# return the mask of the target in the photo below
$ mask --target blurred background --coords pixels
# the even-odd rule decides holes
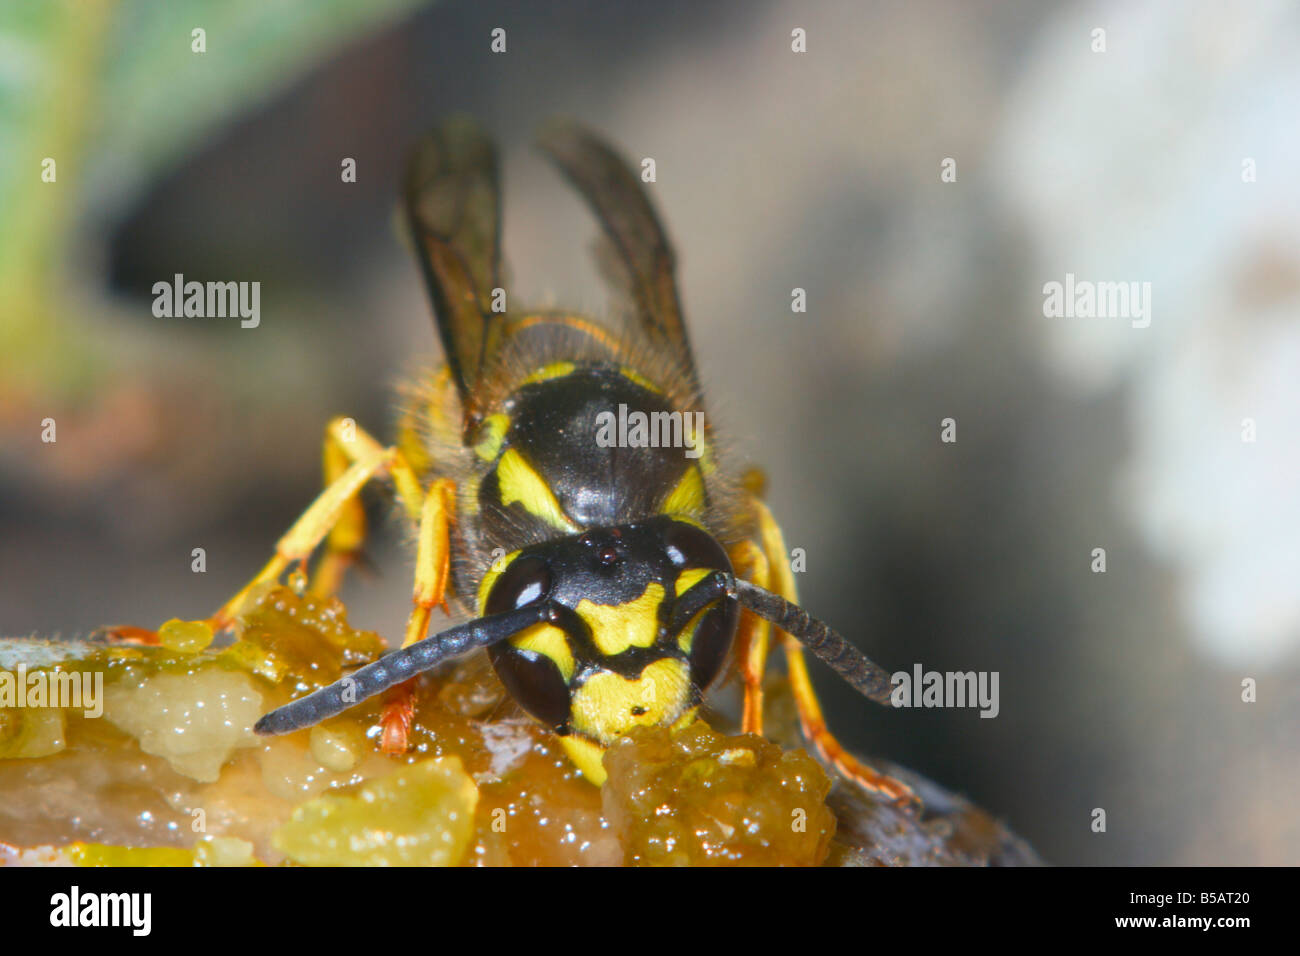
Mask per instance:
[[[803,601],[889,668],[999,671],[1001,712],[873,709],[819,670],[833,726],[854,747],[910,766],[985,805],[1056,864],[1300,864],[1300,213],[1300,10],[1293,2],[814,2],[463,2],[258,0],[0,4],[0,635],[79,636],[101,625],[205,616],[246,580],[318,488],[321,429],[337,413],[390,436],[393,382],[437,345],[417,270],[392,225],[405,151],[424,129],[451,110],[475,113],[501,141],[511,299],[599,312],[608,300],[590,259],[595,223],[528,144],[541,119],[563,112],[602,132],[632,159],[656,158],[654,196],[679,252],[679,282],[712,409],[741,459],[762,464],[790,546],[806,550]],[[400,531],[388,526],[371,546],[375,574],[352,577],[345,592],[353,622],[397,639],[409,608],[410,570]],[[261,323],[153,316],[151,286],[180,272],[190,280],[261,281]],[[1044,317],[1043,286],[1065,278],[1151,283],[1151,320]],[[807,313],[791,313],[792,288],[807,290]],[[957,420],[957,442],[940,442],[942,419]],[[207,573],[191,572],[194,547],[206,549]],[[807,53],[791,52],[793,29],[806,30]],[[1107,832],[1092,832],[1093,808],[1106,809]],[[506,52],[490,51],[492,29],[505,29]],[[343,159],[356,159],[356,183],[341,181]],[[56,420],[57,442],[41,441],[43,419]],[[1106,573],[1093,573],[1093,548],[1106,549]],[[44,158],[56,159],[57,181],[41,181]]]

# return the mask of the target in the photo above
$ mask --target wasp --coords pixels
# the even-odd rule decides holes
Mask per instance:
[[[361,549],[367,525],[359,494],[372,479],[387,479],[417,536],[413,604],[402,647],[342,679],[264,715],[254,730],[279,735],[310,726],[386,690],[379,745],[388,753],[403,753],[412,719],[415,676],[455,657],[484,648],[506,690],[522,708],[556,734],[571,761],[592,784],[604,783],[603,754],[612,741],[639,725],[683,726],[693,721],[710,686],[732,660],[743,678],[743,732],[763,732],[763,680],[775,627],[781,635],[802,730],[823,759],[868,790],[901,805],[917,806],[909,788],[852,757],[828,730],[806,666],[805,649],[872,701],[889,702],[889,674],[799,605],[781,529],[760,497],[762,476],[730,474],[709,423],[675,283],[675,258],[652,204],[633,167],[591,133],[570,121],[553,121],[539,134],[539,146],[584,197],[602,227],[606,269],[624,292],[625,313],[603,322],[565,311],[515,311],[502,286],[500,186],[495,146],[475,122],[460,117],[437,127],[414,149],[405,178],[403,211],[432,304],[446,363],[407,388],[395,444],[385,447],[346,418],[330,422],[324,444],[325,489],[279,541],[269,564],[211,619],[215,627],[229,626],[251,590],[306,562],[322,544],[312,589],[331,594]],[[472,619],[429,635],[432,612],[451,600]]]

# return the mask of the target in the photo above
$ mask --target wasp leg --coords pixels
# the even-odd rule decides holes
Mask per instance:
[[[426,493],[421,510],[412,609],[402,647],[407,647],[427,637],[432,609],[438,605],[447,610],[446,595],[450,571],[451,531],[455,505],[456,487],[452,479],[440,478],[433,482]],[[414,678],[401,684],[389,691],[381,718],[381,748],[385,753],[400,754],[405,752],[414,711]]]
[[[122,625],[101,628],[93,633],[92,637],[100,636],[112,642],[125,643],[148,646],[158,646],[161,642],[158,632],[132,626]]]
[[[359,496],[354,496],[345,503],[326,540],[325,548],[312,579],[311,590],[314,595],[327,596],[335,594],[340,589],[346,570],[359,559],[367,533],[367,524],[364,507]],[[357,445],[356,426],[350,419],[335,418],[327,425],[322,451],[324,487],[329,487],[343,475],[361,450]],[[374,451],[369,446],[376,443],[366,435],[362,440],[366,452]]]
[[[318,496],[277,543],[274,555],[255,577],[221,607],[209,621],[214,631],[229,627],[250,593],[258,586],[277,579],[294,563],[305,563],[315,549],[340,521],[354,522],[358,509],[357,495],[368,482],[379,475],[386,474],[393,480],[399,498],[408,514],[418,521],[424,496],[418,479],[398,448],[385,448],[362,430],[341,419],[331,423],[328,434],[339,431],[337,450],[351,462]],[[341,536],[342,546],[347,547],[352,543],[347,537],[357,531],[354,523]]]
[[[790,683],[804,734],[821,756],[841,773],[867,790],[885,797],[900,808],[919,811],[920,801],[908,786],[865,765],[846,750],[827,727],[815,689],[811,681],[802,647],[797,640],[787,635],[783,644],[787,659]],[[781,530],[768,508],[756,498],[752,498],[763,548],[767,557],[775,591],[788,601],[797,604],[797,593]]]
[[[763,730],[763,693],[762,684],[770,645],[771,623],[747,610],[742,610],[737,630],[738,656],[742,663],[744,694],[742,721],[742,732],[762,735]],[[767,556],[752,540],[744,539],[731,550],[730,558],[737,575],[759,587],[770,589],[770,571]]]
[[[408,646],[426,635],[432,608],[441,605],[445,611],[450,569],[450,532],[455,503],[455,484],[448,479],[437,479],[425,493],[405,454],[397,447],[385,448],[350,419],[336,418],[327,426],[323,457],[327,486],[276,545],[276,553],[260,573],[218,611],[211,621],[214,631],[230,624],[253,588],[278,578],[291,564],[304,562],[327,537],[326,550],[312,584],[314,593],[329,594],[336,590],[347,567],[359,552],[367,528],[359,493],[370,480],[384,473],[390,477],[406,514],[420,529],[413,607],[403,645]],[[381,747],[386,753],[404,753],[413,713],[413,684],[408,682],[393,689],[382,715]]]

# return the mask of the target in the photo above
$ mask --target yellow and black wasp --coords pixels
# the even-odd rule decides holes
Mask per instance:
[[[573,763],[597,786],[606,779],[601,756],[614,740],[637,725],[683,726],[695,719],[703,694],[734,654],[744,683],[743,731],[763,732],[762,684],[773,624],[781,631],[803,732],[826,760],[867,788],[902,804],[915,801],[908,788],[855,760],[829,733],[807,671],[804,647],[873,701],[889,701],[890,677],[832,629],[800,609],[781,531],[757,493],[756,480],[728,475],[702,408],[700,388],[675,285],[673,253],[638,176],[607,145],[574,124],[556,121],[543,130],[539,146],[585,197],[603,226],[608,264],[627,293],[631,313],[615,324],[563,312],[515,311],[501,286],[499,169],[493,144],[474,122],[457,118],[432,131],[415,150],[406,177],[403,206],[430,295],[447,364],[409,389],[396,445],[386,448],[342,418],[329,424],[325,444],[326,488],[277,545],[275,557],[212,621],[228,626],[253,588],[302,563],[325,542],[312,587],[331,593],[362,545],[366,521],[358,493],[372,479],[387,476],[418,535],[413,609],[401,649],[261,718],[258,733],[285,733],[314,724],[392,687],[382,719],[381,747],[403,752],[411,719],[412,677],[453,657],[484,647],[505,688],[526,711],[557,734]],[[474,619],[429,636],[431,613],[451,598]]]

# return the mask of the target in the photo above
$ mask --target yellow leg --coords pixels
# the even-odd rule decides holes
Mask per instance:
[[[455,482],[441,477],[430,486],[424,498],[420,519],[412,610],[409,617],[403,648],[424,639],[428,633],[432,609],[440,605],[446,610],[446,597],[450,568],[450,537],[455,505]],[[413,679],[390,690],[382,715],[381,750],[391,754],[405,753],[414,710]]]
[[[447,611],[445,598],[450,574],[450,539],[455,503],[456,485],[450,478],[439,478],[431,484],[425,497],[421,513],[412,609],[402,647],[406,647],[426,637],[432,608],[440,605]]]
[[[337,520],[326,539],[325,548],[312,579],[311,592],[321,596],[333,595],[340,589],[345,572],[359,557],[367,532],[367,525],[364,506],[359,496],[354,496],[345,503]],[[322,450],[324,486],[328,487],[338,480],[353,462],[356,449],[355,425],[346,419],[335,419],[327,426]]]
[[[841,773],[867,790],[881,795],[903,808],[919,809],[920,801],[906,785],[865,765],[846,750],[828,729],[809,674],[801,643],[787,634],[784,639],[790,682],[804,734],[821,756]],[[758,522],[763,551],[767,557],[774,591],[792,603],[797,603],[797,592],[780,528],[766,505],[754,497],[753,503]]]
[[[292,564],[305,562],[324,539],[329,541],[312,585],[314,593],[331,594],[336,590],[347,567],[361,547],[367,527],[359,493],[370,480],[385,473],[393,481],[399,500],[408,516],[420,528],[413,605],[403,647],[426,636],[433,606],[446,606],[450,568],[450,535],[455,505],[455,484],[448,479],[437,479],[426,492],[403,452],[398,447],[384,447],[351,420],[337,417],[327,427],[323,455],[326,487],[276,545],[276,553],[262,570],[218,611],[210,621],[214,630],[230,626],[253,588],[278,578]],[[390,753],[404,753],[413,711],[411,681],[393,689],[382,715],[381,749]]]
[[[737,652],[741,660],[744,689],[742,732],[762,735],[763,730],[763,695],[762,684],[770,643],[771,623],[746,610],[742,610],[737,629]],[[769,562],[765,554],[753,541],[745,539],[733,548],[730,557],[735,572],[744,579],[760,587],[770,588]]]
[[[336,419],[327,430],[327,446],[335,449],[326,452],[327,470],[338,471],[345,459],[351,462],[329,484],[276,544],[275,554],[255,577],[220,608],[210,621],[214,631],[229,627],[251,591],[259,585],[275,580],[292,564],[305,562],[320,543],[342,521],[345,525],[339,539],[341,548],[356,547],[358,494],[364,485],[380,474],[388,474],[394,482],[399,499],[413,520],[419,520],[424,496],[418,479],[398,449],[383,447],[363,430],[342,419]],[[364,531],[364,515],[359,530]]]

